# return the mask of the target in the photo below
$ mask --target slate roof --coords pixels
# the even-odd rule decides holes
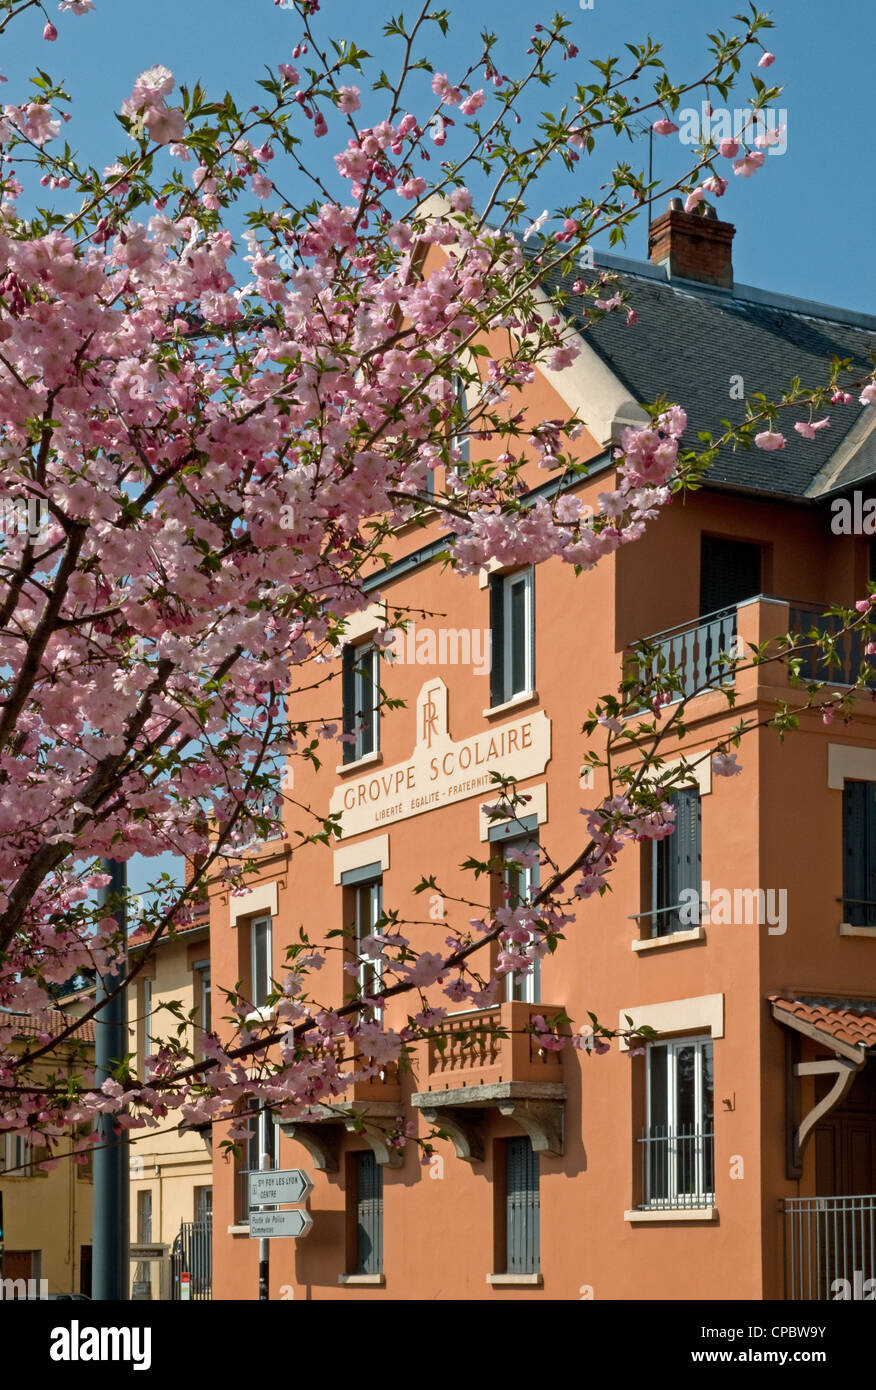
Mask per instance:
[[[586,330],[585,339],[639,402],[650,402],[662,394],[686,408],[689,424],[681,445],[697,446],[697,430],[721,433],[720,419],[741,420],[743,402],[729,399],[730,377],[741,374],[746,396],[758,391],[775,400],[796,375],[810,388],[825,382],[831,355],[852,359],[857,377],[872,371],[870,350],[876,352],[876,319],[803,301],[774,296],[736,284],[732,293],[677,280],[670,283],[665,268],[596,252],[596,265],[619,273],[639,320],[628,327],[625,312],[610,313]],[[793,430],[794,421],[808,419],[808,410],[786,412],[781,429],[788,441],[784,450],[768,453],[757,449],[722,452],[709,473],[709,484],[803,500],[808,487],[862,414],[856,392],[854,404],[827,408],[832,424],[809,442]],[[546,288],[563,287],[568,295],[566,313],[581,328],[582,297],[570,291],[574,278],[593,279],[594,271],[583,271],[564,281],[556,272],[545,276]]]
[[[824,1039],[827,1044],[834,1040],[856,1048],[876,1050],[876,1000],[858,1000],[802,996],[796,997],[783,997],[770,995],[770,1001],[774,1007],[790,1015],[824,1035]]]

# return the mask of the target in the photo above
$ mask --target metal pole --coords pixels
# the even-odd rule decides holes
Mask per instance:
[[[259,1301],[269,1301],[269,1239],[260,1237],[259,1244]],[[260,1171],[271,1169],[271,1159],[269,1154],[263,1150],[260,1156]],[[262,1135],[262,1126],[267,1124],[268,1116],[263,1112],[259,1119],[259,1131]]]
[[[99,1300],[128,1301],[130,1270],[129,1235],[129,1142],[126,1130],[119,1137],[114,1133],[112,1115],[100,1115],[96,1127],[100,1137],[94,1155],[92,1297]],[[120,1060],[128,1054],[127,994],[123,988],[112,1000],[99,1009],[95,1016],[96,1087],[112,1075]],[[99,903],[110,911],[110,900],[115,900],[113,911],[124,939],[112,969],[98,981],[96,1000],[98,1006],[125,977],[127,968],[125,895],[126,891],[126,870],[124,864],[114,860],[103,860],[102,869],[110,875],[110,883],[100,891]]]

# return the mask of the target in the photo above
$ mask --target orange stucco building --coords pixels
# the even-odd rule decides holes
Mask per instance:
[[[605,896],[579,903],[559,948],[490,1008],[450,1014],[441,1039],[416,1045],[413,1070],[385,1072],[304,1121],[265,1121],[236,1170],[214,1141],[214,1298],[256,1298],[258,1247],[247,1226],[246,1169],[268,1151],[275,1166],[307,1168],[314,1180],[308,1238],[272,1241],[270,1296],[321,1299],[736,1299],[876,1297],[876,1290],[876,989],[876,705],[861,695],[850,724],[807,713],[785,742],[765,727],[743,738],[740,776],[717,777],[705,759],[677,799],[677,832],[669,841],[626,848]],[[373,606],[349,623],[344,692],[357,743],[319,769],[295,763],[295,800],[341,814],[342,837],[329,845],[288,840],[264,845],[250,896],[212,890],[210,950],[214,991],[241,978],[258,1005],[303,925],[314,942],[333,929],[366,936],[381,910],[397,908],[418,950],[440,950],[462,897],[531,889],[539,870],[512,852],[530,845],[562,867],[584,846],[581,810],[607,791],[604,771],[589,786],[581,724],[601,696],[617,688],[630,642],[653,635],[690,691],[719,679],[721,651],[811,625],[822,608],[861,597],[872,572],[870,536],[835,530],[835,500],[868,489],[876,469],[871,412],[840,406],[814,442],[791,435],[786,451],[721,456],[706,486],[669,506],[643,536],[580,577],[558,562],[461,579],[441,567],[437,526],[398,533],[393,564],[372,578]],[[776,391],[795,373],[818,380],[831,353],[865,364],[876,321],[732,284],[732,227],[672,209],[654,224],[651,265],[598,257],[630,290],[640,321],[634,330],[613,315],[581,335],[581,356],[570,371],[540,374],[521,396],[530,422],[578,413],[588,426],[578,445],[592,472],[575,490],[593,508],[612,478],[612,448],[622,425],[644,418],[639,403],[663,393],[689,410],[690,436],[733,411],[735,378],[749,391]],[[711,748],[741,719],[766,720],[793,692],[782,664],[737,673],[734,705],[708,687],[690,702],[685,735],[661,750],[670,761]],[[564,1011],[581,1027],[590,1011],[613,1028],[629,1017],[657,1033],[643,1055],[626,1049],[542,1051],[527,1028],[532,1015]],[[482,812],[492,769],[514,774],[529,798],[515,823],[491,824]],[[388,607],[418,614],[391,664],[368,647]],[[444,1133],[429,1164],[391,1142],[399,1116]],[[349,982],[342,949],[331,949],[318,981],[322,997],[340,1001]],[[501,862],[490,890],[459,867],[467,858]],[[292,695],[296,718],[325,717],[325,694]],[[373,710],[368,694],[373,676],[402,709]],[[859,654],[844,645],[832,681],[848,681]],[[386,1021],[402,1027],[409,1005],[390,999]],[[440,893],[413,893],[423,874],[434,874]],[[533,468],[533,492],[552,486]]]

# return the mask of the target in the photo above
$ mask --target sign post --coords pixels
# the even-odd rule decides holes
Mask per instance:
[[[314,1185],[308,1173],[301,1169],[283,1170],[269,1170],[268,1155],[263,1155],[261,1170],[249,1173],[248,1195],[250,1238],[259,1239],[259,1301],[267,1301],[269,1296],[269,1238],[304,1238],[313,1226],[312,1216],[302,1207]],[[284,1203],[290,1206],[291,1210],[277,1210],[277,1206]]]

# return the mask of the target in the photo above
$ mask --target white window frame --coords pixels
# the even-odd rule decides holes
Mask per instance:
[[[463,434],[454,430],[451,437],[451,447],[459,451],[460,455],[460,460],[452,465],[457,471],[462,472],[470,465],[471,457],[471,434],[467,431]],[[461,373],[454,373],[452,378],[454,404],[461,412],[466,425],[468,424],[469,412],[466,383]]]
[[[539,885],[538,865],[526,866],[518,861],[506,859],[508,849],[540,848],[538,840],[533,834],[501,842],[503,867],[502,872],[503,890],[508,888],[511,867],[520,877],[520,901],[530,902]],[[528,973],[521,975],[511,971],[506,977],[506,1001],[512,1002],[516,999],[529,1004],[541,1003],[540,960],[536,960]]]
[[[380,751],[379,689],[379,650],[373,642],[365,642],[353,648],[353,699],[355,727],[354,761]],[[369,700],[372,719],[373,740],[370,749],[364,746],[366,729],[361,722],[361,713],[367,709]],[[369,674],[365,674],[360,667],[367,656],[370,670]]]
[[[153,1236],[153,1216],[154,1212],[153,1195],[151,1187],[138,1189],[136,1204],[137,1231],[136,1244],[152,1244]],[[148,1227],[148,1233],[144,1234],[143,1227]]]
[[[355,894],[355,913],[354,944],[357,958],[361,958],[360,943],[363,938],[372,934],[377,920],[383,915],[383,883],[382,876],[367,880],[353,886],[352,890]],[[360,960],[357,979],[360,995],[379,993],[383,977],[383,962],[379,960]],[[366,922],[361,908],[367,890],[368,896],[368,921]],[[375,1008],[372,1012],[374,1020],[379,1022],[382,1017],[382,1011]]]
[[[503,625],[502,629],[503,647],[503,693],[505,702],[518,696],[531,693],[534,688],[534,613],[533,609],[534,581],[533,568],[529,567],[504,576],[502,582]],[[513,683],[513,671],[516,649],[513,637],[513,590],[522,583],[524,587],[523,682],[519,689],[515,689]]]
[[[192,967],[196,982],[198,1015],[196,1026],[196,1035],[200,1036],[201,1042],[198,1046],[198,1051],[202,1050],[203,1039],[208,1032],[212,1031],[212,1001],[211,978],[211,965],[210,960],[196,962]]]
[[[696,1190],[694,1194],[679,1193],[679,1158],[677,1141],[678,1119],[677,1097],[678,1093],[677,1062],[678,1053],[684,1048],[695,1047],[696,1053],[694,1092],[695,1132],[705,1136],[703,1051],[706,1046],[712,1047],[712,1066],[714,1070],[713,1036],[708,1034],[656,1040],[646,1048],[646,1130],[650,1141],[653,1124],[652,1105],[652,1077],[656,1053],[660,1054],[661,1064],[666,1067],[667,1197],[654,1197],[650,1192],[650,1153],[646,1155],[643,1207],[649,1210],[707,1206],[714,1202],[714,1189],[705,1188],[705,1140],[698,1148],[696,1154]],[[714,1185],[714,1076],[712,1086],[712,1177]],[[692,1195],[698,1199],[695,1204],[689,1200]]]
[[[154,1013],[153,1000],[153,982],[149,977],[143,977],[143,1043],[144,1073],[146,1068],[146,1058],[155,1053],[157,1049],[157,1040],[154,1035],[152,1022]]]
[[[27,1144],[23,1135],[8,1133],[2,1136],[4,1143],[4,1165],[5,1171],[0,1177],[23,1178],[29,1178],[36,1175],[34,1156],[34,1149]]]
[[[252,917],[250,924],[250,944],[251,988],[253,1012],[247,1016],[248,1020],[264,1021],[270,1017],[273,1011],[266,1003],[267,995],[271,993],[271,983],[273,975],[273,919],[271,914]],[[259,962],[257,958],[257,929],[265,927],[266,931],[263,939],[266,944],[266,959],[263,963],[265,976],[265,999],[256,999]]]

